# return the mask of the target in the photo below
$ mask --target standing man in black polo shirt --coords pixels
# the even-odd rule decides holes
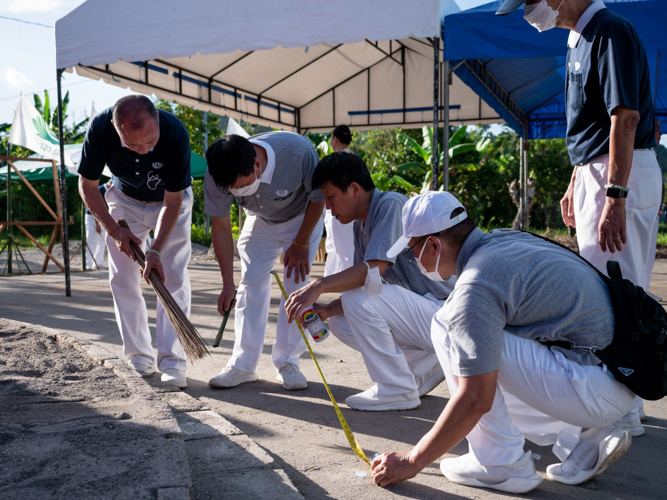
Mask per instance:
[[[146,305],[141,293],[138,269],[129,245],[132,240],[146,250],[145,276],[154,268],[182,310],[189,316],[191,295],[189,275],[187,268],[191,252],[190,234],[193,199],[191,187],[190,160],[190,142],[186,129],[178,119],[170,113],[156,109],[149,98],[132,94],[121,99],[114,106],[98,114],[88,129],[79,168],[79,191],[87,207],[106,231],[109,254],[110,284],[114,299],[116,317],[122,338],[125,357],[133,368],[143,376],[156,372],[156,360],[151,341]],[[185,374],[187,363],[184,351],[162,305],[158,301],[156,323],[157,365],[162,372],[162,379],[182,388],[187,386]],[[113,186],[105,193],[106,202],[98,190],[99,180],[106,163],[112,174]],[[156,233],[151,248],[145,249],[145,241],[151,228]],[[122,229],[115,221],[123,216],[131,230]]]
[[[655,153],[655,120],[647,58],[642,42],[630,22],[606,8],[602,0],[506,0],[495,14],[504,15],[513,11],[525,2],[524,18],[541,32],[556,27],[569,29],[566,84],[567,146],[574,169],[570,184],[561,202],[562,217],[566,225],[576,227],[580,254],[605,275],[608,260],[619,261],[624,276],[638,286],[647,288],[647,274],[652,248],[652,232],[661,201],[661,173]],[[616,424],[629,429],[634,437],[645,432],[639,418],[641,403],[639,399],[632,411]]]
[[[646,287],[646,271],[649,261],[652,228],[660,205],[661,175],[655,152],[655,122],[649,70],[644,47],[633,26],[625,19],[606,8],[602,0],[506,0],[496,13],[501,16],[512,12],[525,2],[524,18],[540,31],[557,27],[569,29],[566,85],[567,147],[574,169],[570,184],[561,202],[562,216],[566,225],[577,228],[577,237],[581,255],[605,274],[608,259],[620,262],[624,277],[641,287]]]

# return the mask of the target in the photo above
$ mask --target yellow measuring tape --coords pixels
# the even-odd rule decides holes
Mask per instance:
[[[370,466],[370,463],[357,441],[339,407],[328,385],[321,369],[312,350],[299,318],[296,318],[295,320],[313,360],[318,370],[328,394],[333,404],[342,428],[352,449],[366,464]],[[275,277],[284,297],[287,301],[288,296],[278,275],[274,270],[272,273]]]

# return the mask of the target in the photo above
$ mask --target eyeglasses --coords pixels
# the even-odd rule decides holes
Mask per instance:
[[[409,252],[418,244],[429,237],[429,235],[426,235],[421,238],[411,246],[404,251],[401,255],[401,257],[405,257],[408,261],[413,262],[413,261],[408,255]]]

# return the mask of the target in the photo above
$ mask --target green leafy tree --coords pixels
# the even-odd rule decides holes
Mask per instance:
[[[156,107],[174,114],[183,124],[188,132],[190,139],[192,151],[202,156],[205,156],[204,145],[204,135],[206,130],[208,130],[208,145],[212,144],[215,140],[225,135],[220,127],[220,117],[212,113],[208,113],[206,125],[203,120],[205,112],[191,107],[158,99],[155,102]]]

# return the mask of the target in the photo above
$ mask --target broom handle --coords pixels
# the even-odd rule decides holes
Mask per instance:
[[[212,346],[214,348],[219,346],[229,317],[231,312],[232,306],[236,297],[236,290],[229,308],[225,313],[223,319],[222,323],[220,327],[217,335]]]

